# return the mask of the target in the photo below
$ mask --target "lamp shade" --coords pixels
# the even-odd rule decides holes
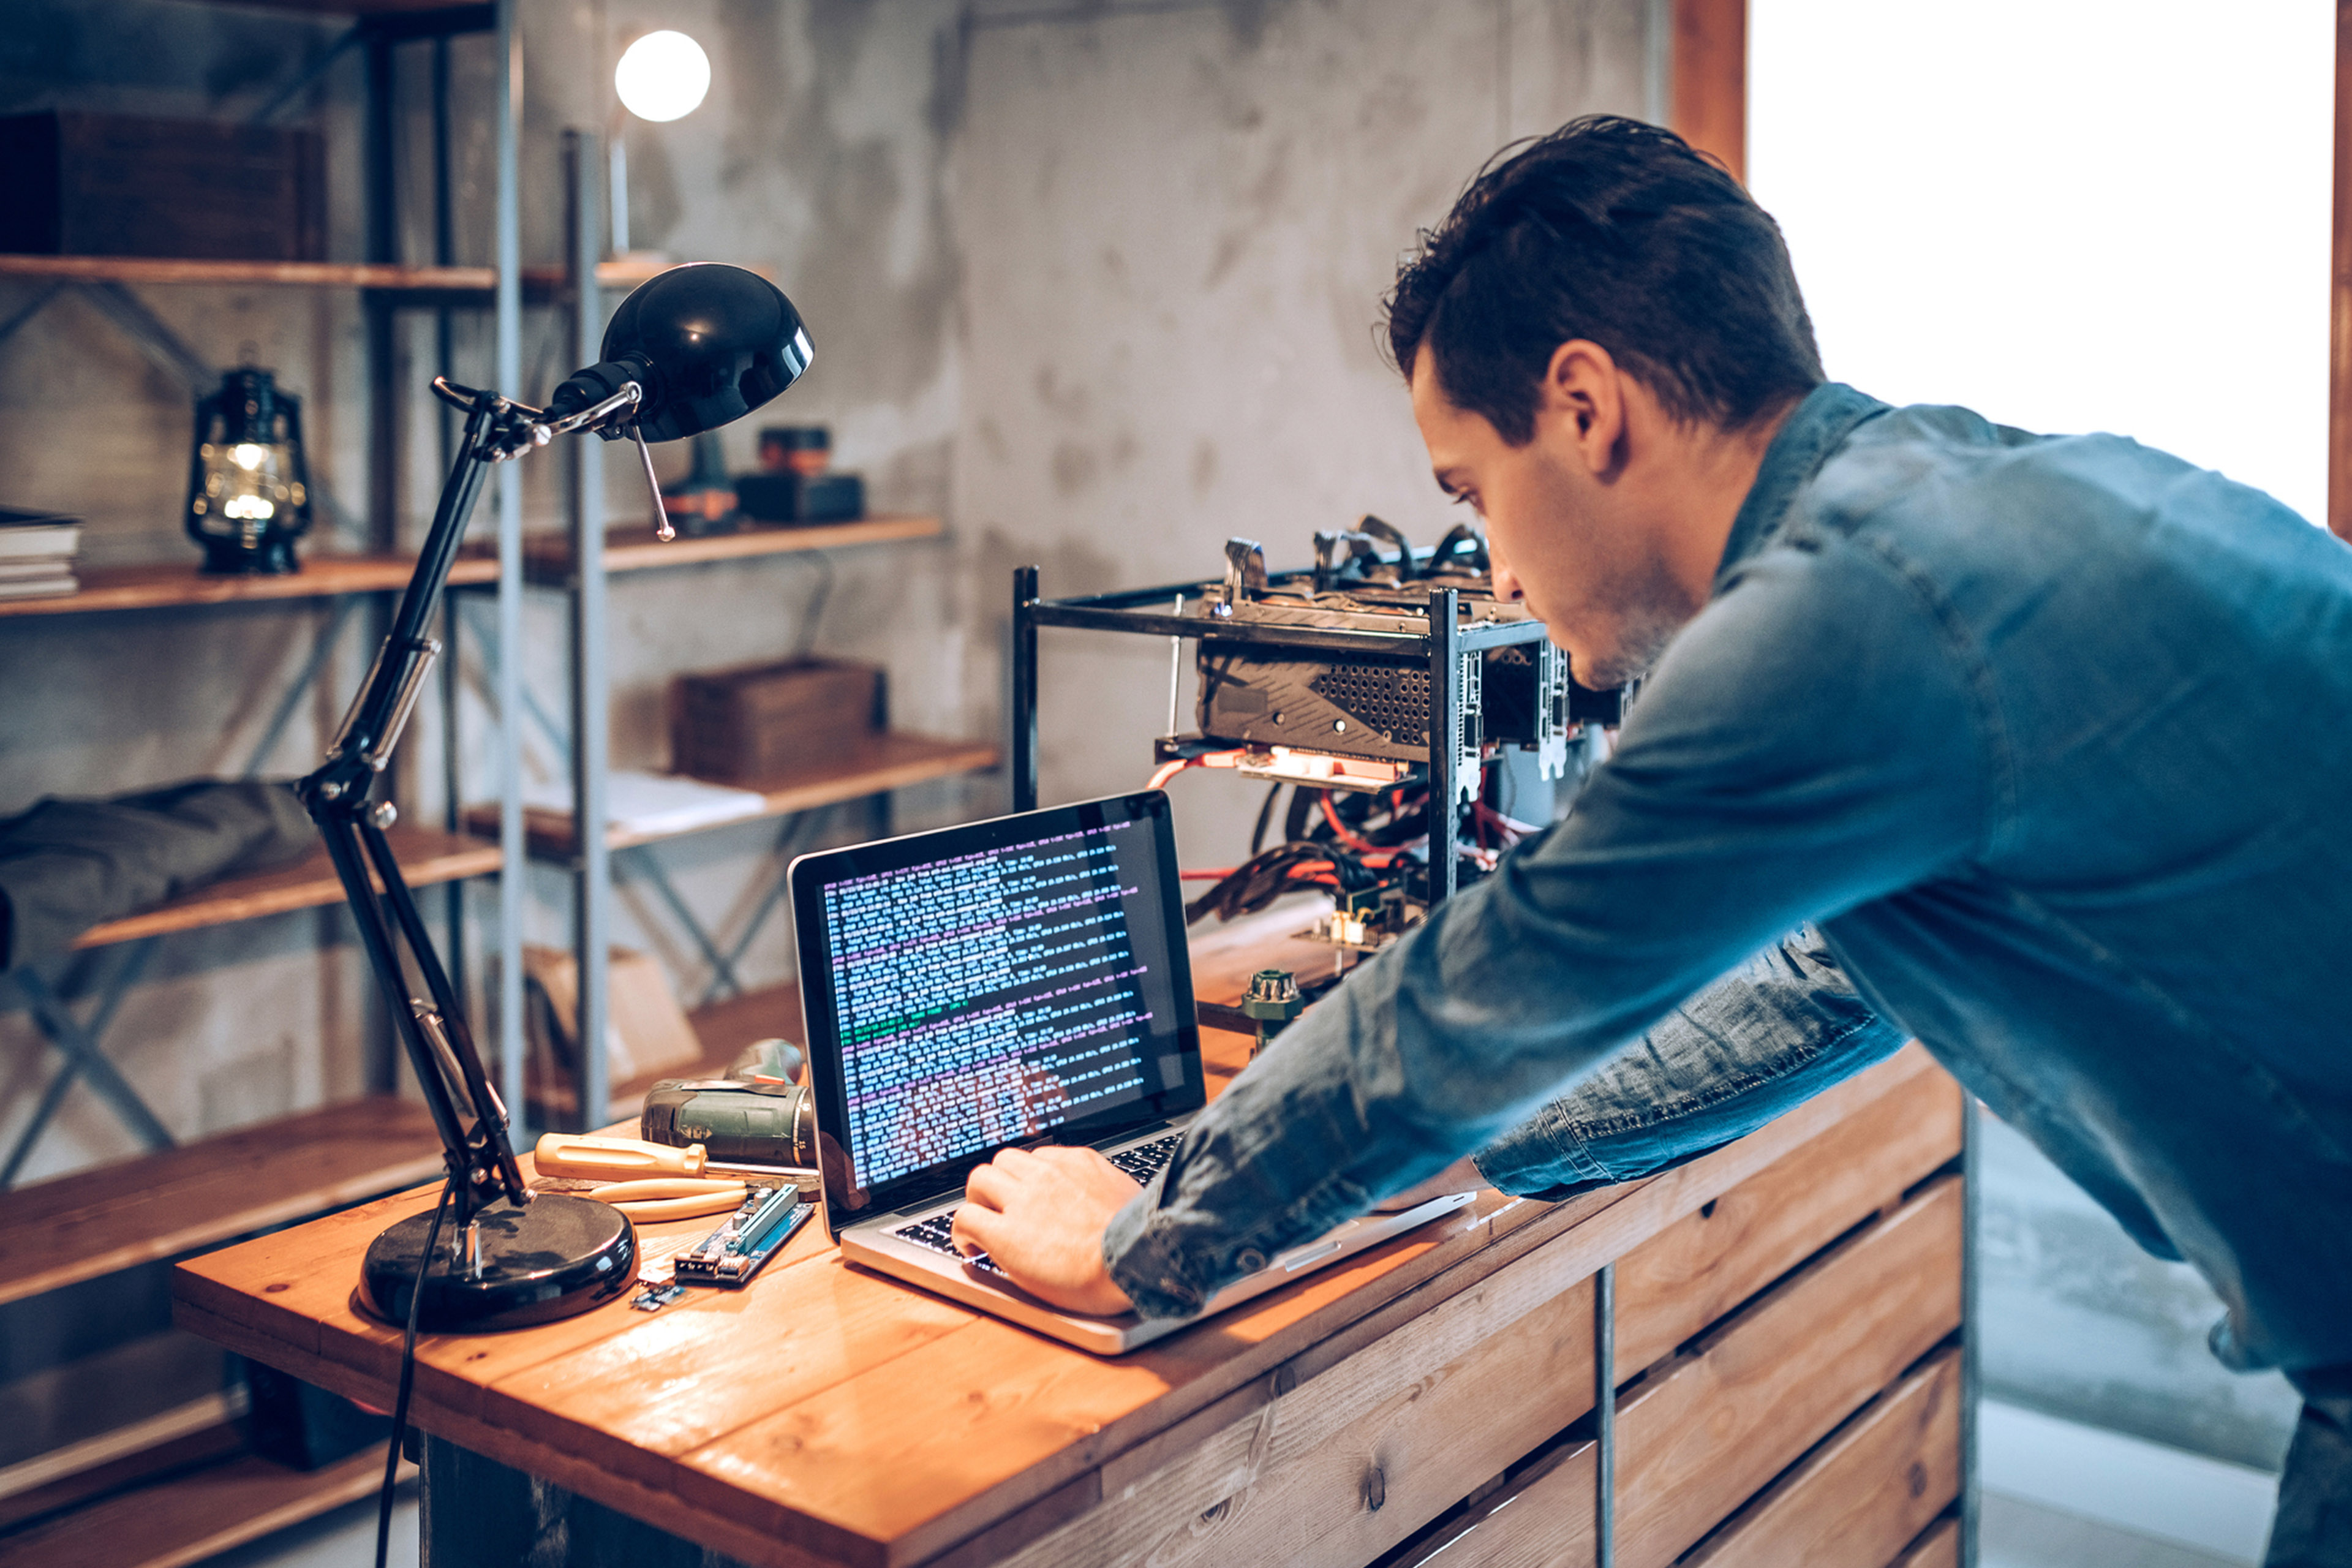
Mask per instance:
[[[814,351],[799,312],[780,289],[753,272],[720,263],[698,263],[669,268],[636,289],[618,307],[606,331],[601,354],[606,363],[633,362],[644,365],[646,398],[636,417],[646,440],[677,440],[729,424],[773,399],[806,372]]]

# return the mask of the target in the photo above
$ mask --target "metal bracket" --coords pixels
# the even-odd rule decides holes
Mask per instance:
[[[1255,541],[1235,537],[1228,539],[1224,546],[1226,569],[1222,600],[1212,606],[1213,613],[1223,617],[1230,617],[1235,605],[1253,596],[1263,596],[1266,587],[1266,574],[1263,546]]]
[[[1454,661],[1454,696],[1452,704],[1452,733],[1449,738],[1455,759],[1453,773],[1454,797],[1460,803],[1476,799],[1482,781],[1481,759],[1483,747],[1483,651],[1475,648],[1459,653]]]
[[[1570,714],[1570,661],[1566,653],[1547,638],[1537,645],[1537,668],[1535,710],[1538,778],[1555,782],[1567,776],[1570,738],[1574,726]]]

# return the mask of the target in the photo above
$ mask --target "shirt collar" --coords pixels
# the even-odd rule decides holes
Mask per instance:
[[[1713,586],[1719,593],[1739,563],[1758,551],[1779,528],[1798,489],[1811,479],[1859,424],[1888,410],[1889,406],[1842,383],[1823,383],[1807,395],[1790,414],[1768,447],[1755,480],[1735,519]]]

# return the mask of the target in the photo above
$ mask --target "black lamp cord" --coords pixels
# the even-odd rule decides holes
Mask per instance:
[[[441,1226],[456,1191],[456,1177],[446,1182],[431,1223],[415,1281],[403,1345],[400,1374],[383,1480],[381,1490],[374,1558],[375,1568],[386,1568],[392,1516],[398,1467],[404,1449],[407,1413],[413,1389],[416,1340],[424,1279],[435,1254]]]

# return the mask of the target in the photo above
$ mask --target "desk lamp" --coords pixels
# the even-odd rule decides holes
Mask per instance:
[[[390,759],[441,644],[425,636],[488,468],[577,431],[635,440],[649,484],[654,475],[646,441],[677,439],[727,424],[772,399],[805,372],[813,351],[797,310],[775,286],[740,268],[698,263],[668,270],[636,289],[617,309],[602,343],[602,361],[567,378],[542,410],[436,377],[435,394],[467,415],[459,451],[441,492],[432,525],[390,631],[320,769],[301,781],[298,792],[321,832],[446,1152],[449,1244],[434,1245],[443,1216],[421,1215],[390,1227],[371,1245],[362,1268],[362,1300],[383,1318],[433,1332],[509,1328],[573,1315],[624,1291],[635,1271],[631,1224],[604,1203],[528,1190],[508,1138],[508,1113],[490,1087],[465,1016],[385,837],[396,809],[368,797]],[[394,933],[424,981],[425,997],[410,994]],[[673,537],[655,485],[654,508],[661,538]]]

